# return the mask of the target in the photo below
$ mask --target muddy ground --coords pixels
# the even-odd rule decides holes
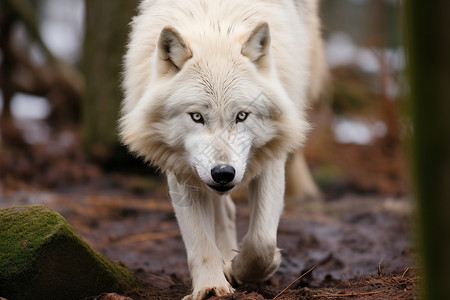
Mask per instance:
[[[279,224],[278,245],[282,250],[283,261],[279,269],[271,279],[263,283],[239,286],[235,295],[224,299],[411,299],[417,298],[416,283],[417,279],[413,252],[411,228],[412,203],[408,197],[395,198],[373,195],[359,195],[346,193],[338,197],[320,201],[309,201],[301,203],[294,208],[288,207]],[[42,203],[46,204],[62,214],[81,236],[96,249],[114,261],[121,261],[141,279],[146,282],[146,288],[127,292],[124,296],[107,294],[94,296],[90,299],[141,299],[179,299],[189,293],[189,278],[184,247],[171,205],[167,197],[163,181],[156,180],[154,188],[148,188],[148,179],[117,175],[100,177],[87,184],[65,186],[49,190],[16,185],[14,189],[3,189],[0,206],[20,205]],[[247,228],[249,211],[245,201],[237,200],[238,238],[243,238]]]

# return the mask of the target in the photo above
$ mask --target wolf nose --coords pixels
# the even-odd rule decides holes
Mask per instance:
[[[223,164],[215,166],[211,170],[211,175],[213,179],[216,183],[223,184],[227,184],[234,180],[235,174],[235,169],[231,166]]]

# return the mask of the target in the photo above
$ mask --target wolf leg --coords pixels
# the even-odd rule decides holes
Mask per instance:
[[[225,264],[224,271],[230,282],[232,280],[231,267],[231,261],[237,253],[237,238],[235,218],[236,214],[236,210],[235,205],[229,195],[223,197],[214,203],[215,213],[214,211],[215,219],[215,232],[216,244],[222,254]]]
[[[302,150],[298,149],[297,151],[289,155],[288,160],[286,166],[286,201],[287,205],[291,204],[295,204],[299,199],[312,198],[320,198],[320,192],[315,183],[308,167]]]
[[[183,299],[194,300],[205,299],[211,295],[222,296],[232,293],[234,291],[224,275],[224,270],[222,254],[215,244],[214,212],[214,202],[221,199],[214,199],[214,195],[205,192],[199,189],[178,183],[174,175],[168,174],[168,182],[171,198],[187,253],[188,264],[194,292]]]
[[[283,209],[284,183],[284,175],[285,159],[278,159],[266,163],[263,173],[252,181],[249,186],[250,220],[249,229],[246,235],[240,244],[239,253],[232,261],[232,269],[233,277],[239,282],[252,282],[263,281],[270,277],[277,269],[281,261],[281,256],[280,251],[276,246],[276,238],[279,219]]]

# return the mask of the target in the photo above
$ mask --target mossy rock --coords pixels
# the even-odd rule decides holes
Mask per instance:
[[[63,217],[46,206],[39,205],[31,206],[16,206],[0,210],[0,297],[4,297],[10,300],[23,299],[82,299],[89,296],[97,295],[103,292],[122,292],[141,285],[134,275],[121,264],[112,262],[91,248],[74,231]]]

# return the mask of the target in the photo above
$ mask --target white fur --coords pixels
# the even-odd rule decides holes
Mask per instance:
[[[271,276],[278,268],[281,258],[276,245],[276,234],[279,218],[282,211],[285,186],[285,166],[288,156],[302,145],[309,127],[305,117],[307,97],[317,93],[320,84],[310,83],[310,79],[321,80],[323,68],[316,0],[283,1],[229,0],[148,0],[141,3],[138,15],[133,19],[131,36],[125,60],[124,84],[125,96],[120,123],[120,136],[132,152],[144,157],[167,173],[171,199],[176,213],[186,248],[194,292],[185,299],[203,299],[210,293],[220,296],[232,293],[231,281],[243,282],[262,281]],[[207,185],[216,186],[211,171],[216,165],[228,165],[235,169],[234,179],[224,187],[229,188],[248,183],[251,214],[249,230],[238,248],[234,221],[235,208],[228,192],[217,192]],[[240,112],[249,113],[245,121],[236,121]],[[300,164],[307,183],[310,177],[305,165]],[[201,114],[202,122],[196,121],[191,117],[192,112]],[[310,191],[316,188],[311,180]]]

